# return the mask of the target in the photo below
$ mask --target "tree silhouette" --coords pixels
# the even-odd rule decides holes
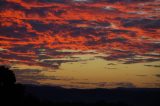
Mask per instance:
[[[4,66],[0,66],[0,87],[4,87],[11,86],[15,84],[16,80],[15,74],[12,72],[14,71],[12,71],[8,68]]]

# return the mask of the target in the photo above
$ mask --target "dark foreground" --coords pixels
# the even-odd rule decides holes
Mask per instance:
[[[149,88],[151,89],[143,88],[145,89],[139,88],[127,88],[107,89],[67,89],[59,87],[44,86],[32,85],[28,85],[16,84],[16,79],[15,75],[12,70],[4,66],[0,66],[0,106],[160,106],[160,88]]]
[[[160,106],[160,89],[152,88],[145,89],[141,88],[127,88],[107,89],[68,89],[57,87],[46,86],[28,85],[15,84],[14,86],[0,88],[0,103],[5,105],[0,105],[1,106],[5,106],[11,104],[10,106],[14,105],[33,106],[31,105],[48,106],[67,106],[65,105],[74,106],[86,106],[90,105],[95,106]]]

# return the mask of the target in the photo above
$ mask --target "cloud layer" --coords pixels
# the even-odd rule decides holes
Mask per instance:
[[[72,50],[79,50],[83,51],[94,50],[107,55],[99,57],[108,60],[119,60],[125,63],[132,63],[154,61],[159,61],[160,45],[160,12],[159,8],[160,2],[159,0],[33,0],[1,0],[0,3],[0,64],[8,64],[13,62],[31,64],[29,63],[36,64],[46,66],[55,65],[56,67],[62,63],[70,61],[78,61],[80,60],[53,60],[49,62],[46,60],[49,59],[63,58],[66,56],[71,56],[81,54],[86,54],[86,52],[60,52],[56,51],[65,49]]]

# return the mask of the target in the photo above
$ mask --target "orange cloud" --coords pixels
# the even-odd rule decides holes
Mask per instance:
[[[142,55],[145,53],[151,53],[149,52],[159,53],[160,50],[158,45],[160,41],[160,35],[159,37],[160,29],[160,25],[155,23],[160,23],[160,17],[159,12],[158,5],[156,0],[152,1],[133,1],[129,2],[123,1],[105,1],[101,0],[98,2],[95,1],[91,2],[73,2],[72,0],[68,2],[64,1],[34,1],[30,0],[26,1],[22,0],[4,0],[2,10],[0,10],[0,48],[7,49],[8,54],[13,55],[25,57],[30,58],[38,59],[36,52],[36,50],[42,47],[49,49],[55,49],[90,50],[94,50],[106,53],[109,51],[114,54],[114,50],[120,50],[129,51],[138,55]],[[19,51],[24,47],[30,49],[30,50]],[[1,57],[2,60],[6,62],[5,58]],[[22,59],[23,63],[26,60]],[[16,59],[16,58],[7,58]],[[17,51],[17,47],[19,47]],[[21,58],[17,57],[19,59]]]

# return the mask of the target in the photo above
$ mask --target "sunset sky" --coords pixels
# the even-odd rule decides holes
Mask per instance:
[[[153,87],[160,88],[160,0],[0,0],[0,65],[6,65],[15,71],[17,77],[17,81],[21,83],[48,85],[53,85],[72,88],[104,88],[127,87],[145,87],[149,88]]]

